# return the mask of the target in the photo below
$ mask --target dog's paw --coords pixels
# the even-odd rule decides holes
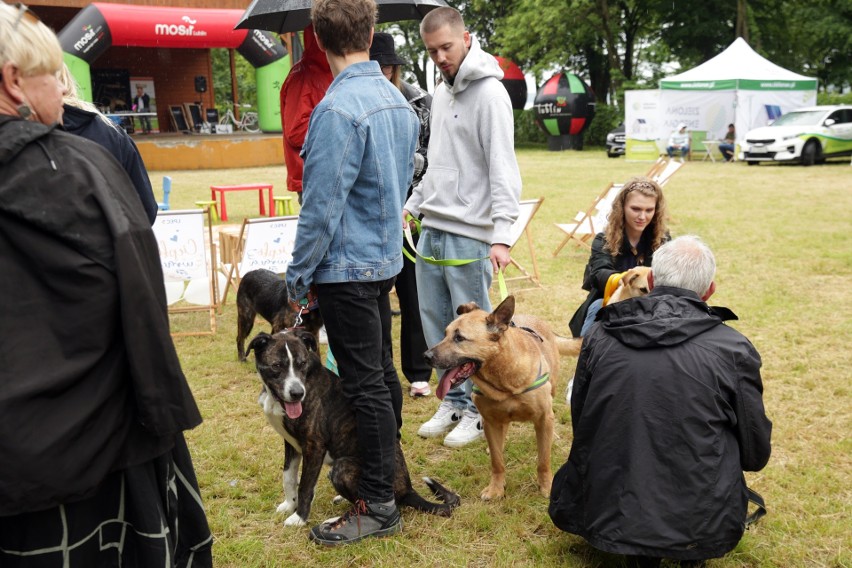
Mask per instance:
[[[284,526],[291,526],[300,527],[306,525],[306,520],[302,519],[297,513],[294,513],[288,517],[284,522]]]
[[[481,499],[485,501],[496,500],[504,498],[504,491],[502,487],[497,487],[490,485],[481,492]]]
[[[280,514],[286,515],[290,515],[296,510],[297,506],[297,501],[294,499],[286,499],[277,506],[276,512]]]

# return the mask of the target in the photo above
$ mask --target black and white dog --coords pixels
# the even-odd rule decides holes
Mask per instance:
[[[257,371],[264,385],[259,402],[268,421],[285,441],[285,455],[283,481],[285,499],[278,507],[278,512],[289,515],[284,525],[301,526],[307,523],[317,481],[324,462],[333,465],[329,477],[338,494],[352,503],[356,500],[361,468],[357,452],[356,421],[352,407],[344,397],[339,377],[325,368],[319,359],[316,338],[306,330],[296,329],[272,334],[260,333],[249,343],[248,350],[254,351]],[[423,479],[440,503],[427,502],[413,487],[399,441],[396,442],[395,503],[436,515],[449,516],[460,501],[460,497],[429,477]],[[299,479],[298,472],[302,460],[302,473]]]

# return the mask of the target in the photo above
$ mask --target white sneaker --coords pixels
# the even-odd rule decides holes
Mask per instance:
[[[462,419],[462,412],[454,407],[450,401],[443,401],[434,415],[427,422],[422,425],[418,431],[418,435],[425,438],[438,436],[443,434],[449,430]]]
[[[462,418],[458,425],[445,437],[443,442],[445,446],[452,447],[461,447],[479,439],[484,437],[480,415],[470,410],[465,410]]]
[[[416,381],[410,384],[410,391],[409,393],[411,397],[426,397],[431,394],[431,390],[429,386],[428,382],[422,381]]]

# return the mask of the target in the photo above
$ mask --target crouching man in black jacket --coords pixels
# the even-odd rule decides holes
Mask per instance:
[[[606,552],[632,556],[639,566],[657,566],[664,557],[698,566],[707,558],[720,557],[734,548],[744,533],[748,499],[743,471],[758,471],[765,466],[770,455],[771,426],[762,403],[761,358],[748,339],[722,322],[737,317],[725,308],[711,308],[704,303],[714,292],[715,261],[711,250],[697,238],[685,235],[658,248],[653,259],[653,289],[650,295],[604,307],[586,338],[577,364],[571,408],[574,437],[568,460],[554,478],[549,514],[560,529],[584,537],[592,546]]]

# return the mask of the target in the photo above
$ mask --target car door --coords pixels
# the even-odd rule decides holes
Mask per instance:
[[[843,108],[834,111],[826,118],[836,121],[832,125],[826,128],[828,137],[825,143],[824,152],[827,155],[835,155],[845,153],[852,153],[852,108]]]

